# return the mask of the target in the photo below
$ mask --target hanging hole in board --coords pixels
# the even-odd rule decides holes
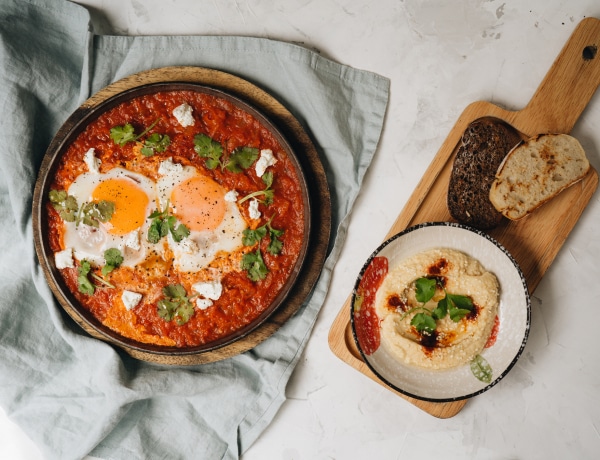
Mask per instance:
[[[587,60],[591,60],[595,58],[597,51],[597,47],[594,45],[589,45],[584,48],[582,54],[583,59],[587,61]]]

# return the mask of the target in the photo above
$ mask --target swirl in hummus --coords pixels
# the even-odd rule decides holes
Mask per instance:
[[[381,322],[381,345],[399,361],[406,364],[437,370],[447,369],[468,363],[483,350],[494,326],[499,304],[499,285],[496,276],[484,268],[479,261],[459,251],[445,248],[438,248],[416,254],[391,269],[377,292],[375,308]],[[453,321],[448,315],[436,321],[436,329],[431,334],[419,333],[411,323],[412,315],[410,310],[421,305],[431,311],[445,295],[444,290],[448,293],[467,296],[473,301],[473,310],[457,322]],[[423,306],[415,298],[415,281],[422,277],[437,279],[438,286],[432,299]]]

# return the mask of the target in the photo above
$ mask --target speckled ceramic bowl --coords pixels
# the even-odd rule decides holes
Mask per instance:
[[[410,397],[433,402],[449,402],[470,398],[486,391],[498,383],[516,363],[526,344],[530,325],[530,299],[525,279],[516,261],[498,242],[483,232],[455,223],[438,222],[421,224],[407,229],[385,241],[367,260],[357,280],[353,293],[350,314],[354,338],[365,363],[383,382],[393,389]],[[407,258],[431,248],[454,248],[480,261],[485,269],[495,274],[500,284],[500,299],[498,315],[499,326],[495,343],[480,353],[493,372],[489,383],[476,378],[469,363],[447,370],[431,370],[401,363],[382,345],[373,352],[367,343],[370,332],[357,330],[362,327],[362,321],[355,321],[354,308],[357,297],[357,290],[367,269],[375,257],[387,257],[390,268]]]

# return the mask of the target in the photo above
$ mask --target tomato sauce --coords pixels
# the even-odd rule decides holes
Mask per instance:
[[[498,336],[500,324],[500,321],[498,315],[496,315],[490,336],[487,341],[484,347],[485,348],[489,348],[493,346],[496,342]]]
[[[191,295],[191,285],[203,275],[177,272],[172,260],[156,257],[148,259],[134,267],[119,267],[106,276],[116,289],[97,286],[92,296],[78,292],[77,267],[60,270],[65,282],[76,298],[97,320],[124,336],[142,342],[168,346],[187,347],[199,346],[225,337],[248,325],[270,306],[292,273],[305,239],[304,226],[305,209],[300,181],[294,164],[272,133],[253,116],[224,99],[195,91],[163,91],[126,101],[107,111],[91,122],[67,149],[60,160],[51,189],[65,191],[78,175],[88,171],[82,157],[90,148],[94,148],[96,157],[101,160],[100,172],[106,172],[117,166],[142,174],[156,182],[159,163],[170,157],[174,163],[193,166],[202,174],[211,178],[228,190],[236,190],[239,197],[265,189],[265,183],[256,174],[253,166],[237,174],[220,167],[211,170],[193,148],[196,134],[205,134],[222,145],[224,157],[240,146],[271,150],[278,161],[267,170],[273,173],[273,203],[259,205],[261,219],[249,219],[247,206],[238,206],[249,227],[256,228],[271,220],[272,227],[284,231],[280,238],[283,244],[281,252],[274,256],[267,251],[268,238],[263,238],[258,244],[269,272],[264,280],[252,281],[239,265],[244,252],[256,251],[257,246],[243,248],[239,254],[223,254],[211,264],[217,266],[229,264],[235,268],[222,276],[223,294],[212,306],[203,310],[197,308],[187,323],[179,325],[158,316],[157,303],[163,296],[162,287],[169,284],[182,284]],[[134,141],[119,147],[110,137],[111,128],[130,123],[138,134],[157,122],[147,135],[154,133],[167,134],[171,141],[166,151],[147,157],[140,154],[139,146]],[[56,210],[47,203],[49,247],[55,252],[63,249],[64,223]],[[185,103],[193,108],[195,125],[182,127],[172,114],[174,108]],[[126,310],[120,299],[120,294],[125,288],[144,294],[141,303],[132,310]],[[100,274],[99,268],[95,267],[92,272]]]
[[[380,345],[380,321],[375,309],[375,301],[377,292],[388,272],[388,259],[384,257],[374,257],[364,273],[357,289],[355,302],[353,308],[353,316],[356,335],[359,343],[364,353],[370,355],[376,351]]]

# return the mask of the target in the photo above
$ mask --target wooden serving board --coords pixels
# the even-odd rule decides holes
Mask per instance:
[[[452,221],[446,203],[447,189],[456,150],[463,133],[470,123],[483,117],[492,117],[505,121],[519,131],[524,138],[543,133],[569,133],[592,97],[600,83],[600,20],[588,17],[579,24],[558,56],[528,105],[520,111],[508,111],[490,103],[481,101],[467,106],[454,126],[407,203],[387,234],[386,239],[410,226],[427,221]],[[533,292],[557,254],[597,188],[599,175],[592,167],[584,178],[524,219],[513,222],[506,220],[499,226],[489,231],[490,236],[498,240],[517,260],[525,276],[529,291]],[[350,296],[333,322],[329,335],[329,346],[336,356],[365,375],[389,389],[386,385],[375,376],[362,360],[354,341],[350,323]],[[466,400],[447,403],[432,403],[411,398],[396,392],[400,396],[433,416],[447,418],[454,416],[465,406]]]

